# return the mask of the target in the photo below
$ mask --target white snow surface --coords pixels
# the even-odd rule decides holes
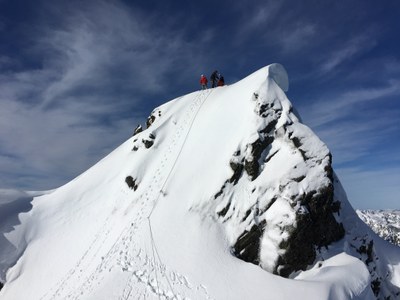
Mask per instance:
[[[232,241],[239,235],[238,227],[246,225],[229,222],[223,224],[215,219],[215,213],[219,208],[213,197],[233,174],[229,166],[234,153],[258,137],[249,134],[260,125],[254,112],[257,108],[254,92],[283,109],[277,128],[289,120],[307,143],[307,151],[323,158],[329,153],[328,149],[291,111],[291,104],[282,90],[288,89],[287,73],[281,65],[274,64],[263,68],[233,85],[195,92],[170,101],[154,110],[155,121],[149,128],[131,138],[87,171],[64,186],[29,201],[31,207],[22,211],[9,230],[2,230],[6,239],[2,243],[17,250],[12,252],[1,249],[2,266],[7,268],[4,286],[0,293],[1,299],[263,299],[375,299],[369,284],[371,280],[367,267],[346,248],[346,241],[341,242],[326,256],[326,260],[311,266],[308,271],[300,272],[292,279],[285,279],[266,271],[276,258],[277,246],[284,238],[274,226],[293,219],[293,209],[282,198],[276,201],[266,215],[267,223],[271,228],[262,239],[264,268],[238,259],[231,252]],[[240,180],[234,189],[227,188],[223,193],[237,203],[238,211],[245,211],[255,203],[249,185],[268,195],[276,182],[288,176],[293,165],[299,165],[299,175],[308,172],[306,177],[298,186],[288,185],[283,193],[294,193],[313,188],[317,180],[323,181],[317,166],[301,165],[301,154],[284,144],[283,138],[272,145],[280,150],[256,180]],[[400,286],[400,252],[377,239],[376,243],[385,254],[382,267],[390,268],[393,284]],[[339,193],[334,195],[344,203],[343,220],[352,224],[352,232],[365,230],[348,202],[338,182]],[[125,184],[126,176],[132,176],[138,185],[136,192]],[[147,149],[141,140],[154,140],[154,145]],[[275,217],[282,214],[287,217],[283,220]],[[9,196],[4,202],[12,203]]]

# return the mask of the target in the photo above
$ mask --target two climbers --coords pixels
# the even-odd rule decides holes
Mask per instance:
[[[211,75],[210,77],[211,85],[212,88],[219,86],[223,86],[225,85],[224,78],[216,69]],[[201,75],[200,82],[202,89],[207,89],[207,85],[208,81],[205,75]]]

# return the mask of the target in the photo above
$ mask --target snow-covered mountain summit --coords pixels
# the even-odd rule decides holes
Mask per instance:
[[[3,268],[10,267],[6,274],[4,287],[0,294],[7,299],[131,299],[369,299],[400,296],[400,249],[378,238],[356,215],[332,169],[330,152],[312,131],[300,122],[284,92],[289,87],[287,73],[281,65],[273,64],[254,73],[233,85],[195,92],[175,99],[155,109],[149,118],[147,130],[136,129],[135,135],[82,175],[51,193],[35,198],[29,211],[20,215],[20,224],[5,236],[16,250],[9,255],[11,264],[2,259]]]

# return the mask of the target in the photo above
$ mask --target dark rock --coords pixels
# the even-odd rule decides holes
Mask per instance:
[[[296,148],[300,148],[302,145],[302,144],[299,138],[297,137],[293,137],[292,140],[293,143]]]
[[[332,156],[330,152],[328,155],[329,163],[325,166],[324,171],[325,171],[327,176],[331,181],[332,183],[334,180],[332,164]]]
[[[243,164],[237,163],[231,161],[230,164],[230,166],[234,173],[228,181],[229,182],[234,184],[235,185],[236,185],[242,175],[244,167]]]
[[[260,239],[264,230],[266,224],[265,220],[257,225],[253,225],[250,231],[246,231],[241,234],[233,247],[233,252],[235,256],[245,261],[258,265],[259,261]]]
[[[331,209],[332,207],[332,212],[337,213],[339,213],[341,208],[341,202],[339,201],[334,201],[332,204]]]
[[[130,189],[134,189],[132,190],[136,191],[138,187],[138,185],[136,182],[136,180],[135,178],[134,180],[132,176],[127,176],[125,180],[125,181]]]
[[[364,244],[359,247],[356,251],[360,254],[366,254],[367,258],[365,262],[367,266],[368,265],[372,262],[373,262],[373,240],[369,240],[371,241],[366,245],[366,241],[364,239]]]
[[[371,282],[371,287],[373,291],[375,296],[378,297],[378,296],[380,292],[381,281],[378,278],[372,281]]]
[[[286,250],[284,255],[280,256],[275,271],[275,273],[285,277],[289,276],[292,272],[300,270],[305,270],[307,266],[313,263],[316,257],[316,253],[315,248],[319,249],[339,240],[344,237],[345,231],[342,224],[337,222],[333,214],[332,204],[333,200],[333,188],[331,185],[319,191],[313,191],[306,195],[301,200],[301,204],[307,208],[307,213],[298,213],[296,216],[296,228],[289,229],[289,238],[280,244],[280,248]]]
[[[299,182],[300,182],[306,178],[306,176],[302,175],[304,176],[296,177],[298,178],[293,178],[294,181]]]
[[[252,156],[250,160],[246,159],[245,161],[244,168],[246,172],[251,178],[251,180],[253,180],[257,178],[259,174],[260,165],[259,160],[263,152],[274,140],[273,136],[268,136],[263,139],[261,138],[257,140],[253,143],[251,145],[251,156]]]
[[[143,131],[143,129],[141,125],[140,124],[138,125],[137,126],[134,130],[133,136],[134,136]]]
[[[270,122],[264,129],[260,131],[260,133],[269,134],[274,130],[276,125],[278,121],[276,120],[274,120]]]
[[[244,222],[248,217],[251,213],[251,209],[250,209],[246,211],[245,216],[242,218],[242,222]]]
[[[224,217],[229,210],[231,203],[232,202],[228,202],[228,203],[221,211],[217,213],[220,217]]]
[[[216,199],[223,194],[223,191],[225,187],[225,184],[221,189],[221,190],[217,192],[214,196],[214,199]]]
[[[259,107],[258,112],[259,116],[263,117],[267,117],[268,115],[268,111],[270,107],[270,105],[268,104],[263,104]]]
[[[154,115],[150,115],[147,120],[146,123],[147,128],[149,128],[154,122],[156,118]]]
[[[143,139],[142,141],[146,148],[149,149],[152,145],[153,147],[154,142],[153,140],[149,140]]]
[[[306,152],[301,148],[302,144],[299,138],[297,137],[293,137],[291,138],[291,134],[293,133],[290,133],[289,135],[289,139],[290,137],[292,141],[294,145],[300,152],[302,156],[304,161],[306,161],[310,158],[308,156],[307,158]]]
[[[230,162],[230,166],[233,171],[233,175],[227,180],[226,180],[224,184],[218,192],[214,195],[214,199],[216,199],[223,194],[223,192],[225,188],[228,183],[233,183],[231,184],[236,185],[243,173],[244,167],[244,165],[240,163],[235,162],[235,160],[231,160]],[[240,155],[240,151],[236,151],[234,154],[236,157]]]
[[[136,146],[134,146],[132,150],[135,151],[137,151],[139,148]]]
[[[2,288],[3,288],[4,284],[0,281],[0,292]]]
[[[264,208],[259,211],[259,215],[262,215],[274,204],[277,199],[275,196],[274,198],[272,198],[269,202]]]
[[[279,151],[280,150],[276,150],[275,152],[267,156],[265,160],[265,163],[268,163]]]
[[[316,257],[314,246],[311,242],[312,238],[311,236],[313,231],[311,217],[307,214],[297,216],[298,227],[305,226],[304,228],[298,229],[293,227],[289,229],[290,235],[288,239],[280,244],[279,247],[286,250],[285,254],[279,257],[274,273],[287,278],[293,271],[301,270],[305,270],[307,266],[313,263]]]

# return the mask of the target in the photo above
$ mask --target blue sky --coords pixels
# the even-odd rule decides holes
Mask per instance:
[[[304,123],[312,128],[328,146],[333,154],[334,166],[354,208],[400,208],[400,18],[400,1],[200,1],[42,1],[0,0],[0,188],[13,188],[33,190],[51,189],[66,183],[95,163],[128,138],[136,124],[143,123],[153,108],[169,100],[198,89],[199,75],[217,69],[223,74],[227,83],[232,83],[268,64],[276,62],[283,64],[289,73],[290,85],[288,96],[302,117]]]

